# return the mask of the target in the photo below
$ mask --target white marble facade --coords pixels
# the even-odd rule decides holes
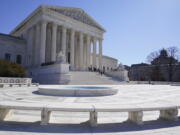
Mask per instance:
[[[31,14],[19,25],[11,32],[11,35],[16,36],[20,36],[26,39],[27,43],[26,54],[26,60],[25,67],[34,67],[39,66],[44,63],[55,62],[57,54],[61,51],[65,56],[66,62],[70,64],[70,68],[73,70],[87,70],[89,66],[97,68],[102,69],[102,50],[103,34],[105,31],[100,25],[82,10],[77,8],[70,8],[50,6],[40,6]],[[96,58],[98,55],[98,64]],[[90,58],[92,53],[92,59]]]
[[[21,38],[17,37],[15,37],[5,34],[1,34],[0,32],[0,59],[5,59],[10,61],[16,63],[23,65],[24,65],[26,61],[25,61],[24,57],[26,56],[25,51],[26,41]],[[19,56],[19,61],[18,59]]]

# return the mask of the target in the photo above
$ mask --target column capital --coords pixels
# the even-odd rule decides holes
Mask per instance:
[[[73,29],[71,29],[70,33],[71,31],[71,38],[73,36],[74,38],[75,34],[75,30]]]
[[[67,27],[64,25],[62,25],[62,29],[64,33],[65,32],[67,31]]]
[[[91,36],[92,35],[87,34],[87,38],[89,38],[90,40]]]
[[[41,19],[41,24],[46,25],[47,25],[48,21],[43,19],[42,21]]]
[[[34,25],[36,26],[36,29],[37,31],[40,31],[38,30],[37,29],[40,29],[40,25],[38,24]]]
[[[101,43],[104,39],[102,38],[98,38],[98,39]]]
[[[57,28],[57,24],[53,22],[52,25],[53,28]]]
[[[102,45],[103,40],[101,39],[97,40],[99,41],[99,45]]]
[[[93,39],[93,44],[96,44],[97,42],[97,40],[95,39]]]
[[[92,38],[92,39],[94,43],[97,42],[97,38],[95,37]]]
[[[72,33],[75,33],[75,30],[72,28],[70,29]]]
[[[84,34],[83,32],[79,32],[80,34],[80,38],[83,38]]]
[[[79,33],[84,35],[84,32],[80,31],[79,32]]]

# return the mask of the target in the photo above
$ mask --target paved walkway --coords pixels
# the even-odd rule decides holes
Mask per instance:
[[[68,135],[77,134],[88,135],[92,135],[96,134],[101,135],[145,135],[149,134],[158,135],[179,135],[180,129],[180,120],[175,122],[169,121],[161,121],[157,120],[159,112],[144,112],[144,125],[139,126],[125,122],[127,118],[127,113],[98,113],[98,127],[94,128],[89,127],[86,122],[89,117],[89,113],[59,112],[53,112],[50,122],[50,125],[46,126],[40,126],[40,112],[36,111],[26,111],[16,110],[13,116],[5,121],[0,123],[0,135],[38,135],[42,134],[49,135],[53,134]],[[56,103],[66,103],[77,104],[75,103],[93,104],[91,103],[104,105],[113,104],[118,104],[124,106],[134,106],[138,104],[143,106],[162,105],[180,105],[180,86],[158,85],[113,85],[110,87],[114,87],[119,89],[119,93],[113,96],[97,97],[58,97],[38,95],[36,92],[37,88],[33,87],[28,88],[26,87],[18,88],[20,87],[8,88],[0,89],[0,101],[11,100],[15,100],[21,102],[33,102],[38,104],[39,102]]]

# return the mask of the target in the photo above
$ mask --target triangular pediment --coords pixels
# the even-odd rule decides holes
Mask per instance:
[[[79,8],[62,7],[57,6],[44,6],[50,10],[60,14],[71,18],[77,21],[79,21],[83,23],[94,27],[99,29],[100,30],[105,31],[105,29],[101,26],[91,17],[83,10]]]
[[[44,10],[42,9],[52,10],[50,11],[55,12],[59,14],[70,18],[85,24],[96,28],[104,32],[105,32],[105,29],[100,25],[91,17],[81,9],[79,8],[64,7],[56,6],[48,6],[42,5],[34,11],[24,20],[13,30],[12,31],[10,34],[14,35],[15,33],[26,25],[33,17],[37,15],[37,13],[43,12]]]

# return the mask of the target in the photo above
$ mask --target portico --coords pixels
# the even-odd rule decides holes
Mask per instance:
[[[93,67],[100,68],[101,70],[102,65],[101,61],[102,53],[102,39],[93,36],[85,33],[83,31],[79,31],[75,29],[52,22],[49,22],[44,20],[40,23],[42,30],[41,41],[40,50],[41,50],[40,54],[41,58],[40,59],[40,63],[44,63],[57,61],[56,60],[56,56],[59,51],[62,51],[65,56],[67,64],[68,63],[69,63],[72,70],[76,69],[77,70],[85,70],[89,67]],[[96,61],[96,56],[97,52],[99,57],[99,63],[97,66]],[[93,55],[93,59],[91,64],[90,62],[90,58],[91,53],[94,54]],[[99,53],[97,50],[97,45],[99,45]],[[93,51],[91,52],[91,50],[92,44],[93,46]],[[50,25],[49,27],[47,26]]]
[[[89,67],[102,69],[102,45],[103,33],[106,31],[98,24],[88,15],[84,11],[80,9],[74,8],[70,8],[51,6],[40,6],[36,11],[35,9],[34,14],[36,17],[33,16],[33,14],[30,15],[31,21],[26,22],[26,26],[20,27],[18,27],[11,33],[17,36],[26,34],[27,41],[28,47],[27,67],[30,66],[39,66],[47,63],[56,62],[56,58],[57,54],[61,51],[65,57],[65,61],[70,64],[70,70],[87,70]],[[97,55],[99,57],[98,64],[96,60]],[[91,55],[93,56],[91,61]]]

